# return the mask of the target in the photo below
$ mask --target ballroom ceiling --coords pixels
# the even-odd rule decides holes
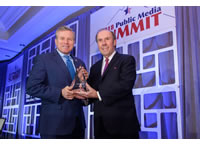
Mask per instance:
[[[8,60],[12,58],[22,51],[22,49],[30,43],[35,39],[47,31],[60,22],[68,16],[78,11],[84,7],[82,6],[0,6],[0,61]]]

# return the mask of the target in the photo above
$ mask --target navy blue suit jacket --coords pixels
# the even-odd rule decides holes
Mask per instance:
[[[140,129],[139,123],[137,117],[136,112],[133,95],[132,96],[132,91],[136,77],[136,66],[134,57],[129,55],[120,54],[116,52],[109,64],[102,77],[101,75],[102,59],[93,65],[90,70],[90,74],[88,79],[88,83],[96,90],[99,91],[102,101],[96,99],[94,102],[94,127],[95,135],[98,135],[99,129],[103,128],[102,127],[102,122],[107,132],[111,134],[123,136],[129,136],[133,135],[139,131]]]
[[[34,63],[33,68],[29,76],[26,89],[28,94],[35,97],[41,98],[40,123],[40,134],[47,135],[60,135],[71,134],[75,126],[75,122],[78,117],[81,123],[81,127],[84,131],[85,126],[85,122],[84,115],[82,107],[82,101],[77,99],[69,100],[64,99],[61,95],[61,90],[66,86],[70,86],[72,81],[71,77],[66,65],[56,50],[54,52],[45,54],[39,55],[34,59]],[[85,66],[85,64],[79,59],[75,57],[72,57],[76,68],[80,66]]]

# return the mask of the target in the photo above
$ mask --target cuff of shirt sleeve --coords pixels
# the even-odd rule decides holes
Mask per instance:
[[[99,101],[102,101],[102,99],[98,91],[97,92],[97,93]]]

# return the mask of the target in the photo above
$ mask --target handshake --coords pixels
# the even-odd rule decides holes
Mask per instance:
[[[62,95],[65,99],[72,100],[75,98],[85,100],[83,99],[94,98],[98,98],[98,96],[96,90],[91,87],[87,82],[86,80],[88,79],[88,73],[84,67],[80,66],[77,70],[74,80],[72,82],[71,86],[66,86],[66,87],[62,89]]]

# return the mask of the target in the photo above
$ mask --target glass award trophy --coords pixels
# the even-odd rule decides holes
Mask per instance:
[[[74,87],[73,85],[73,90],[77,89],[81,89],[85,91],[87,91],[86,86],[86,79],[84,73],[83,74],[81,70],[77,70],[76,75],[75,73],[75,77],[73,81]],[[87,99],[83,99],[81,100],[85,106],[89,105],[89,100]]]
[[[80,69],[78,72],[77,70],[74,80],[74,84],[73,89],[80,89],[80,88],[86,91],[86,80],[84,75],[81,71]]]

